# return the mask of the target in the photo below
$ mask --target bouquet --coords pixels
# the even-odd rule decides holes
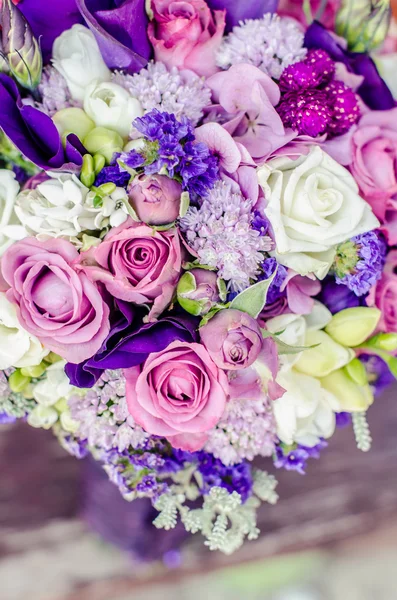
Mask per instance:
[[[0,172],[0,423],[24,419],[30,426],[54,431],[61,445],[76,458],[93,455],[126,500],[148,497],[158,512],[155,527],[173,529],[179,519],[190,533],[201,532],[209,549],[230,553],[259,535],[255,513],[261,502],[276,503],[276,469],[304,472],[311,458],[319,458],[338,426],[351,426],[361,451],[370,450],[371,438],[365,415],[375,397],[397,375],[397,107],[392,93],[379,71],[387,44],[395,47],[395,39],[385,40],[391,19],[388,1],[296,2],[220,0],[115,0],[1,1],[2,44],[0,86],[1,167]]]

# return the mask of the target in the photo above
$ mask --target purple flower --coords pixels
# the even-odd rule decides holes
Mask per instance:
[[[376,355],[362,354],[360,356],[360,360],[365,366],[369,383],[373,387],[375,395],[377,396],[390,386],[395,380],[394,376],[391,372],[388,366],[383,359]]]
[[[267,13],[273,13],[277,10],[278,0],[206,0],[209,7],[215,10],[221,10],[226,9],[226,31],[230,31],[242,21],[249,19],[258,19]]]
[[[335,413],[336,421],[336,427],[339,428],[344,428],[350,425],[351,425],[352,421],[351,414],[346,412],[338,412],[340,413]]]
[[[0,74],[0,127],[25,157],[41,168],[47,170],[54,170],[58,169],[67,170],[75,170],[82,165],[82,155],[86,152],[75,134],[68,135],[65,148],[63,147],[61,138],[55,125],[50,117],[41,111],[31,106],[23,104],[16,84],[10,77],[4,74]]]
[[[17,418],[13,416],[11,416],[4,412],[1,412],[0,415],[0,425],[7,424],[15,423],[17,420]]]
[[[366,305],[364,297],[360,298],[346,286],[338,284],[333,277],[330,276],[322,281],[322,289],[318,297],[319,300],[328,307],[332,314],[335,314],[347,308],[351,308]]]
[[[151,48],[147,34],[148,19],[145,8],[145,0],[74,0],[84,19],[96,38],[103,57],[109,68],[114,69],[121,69],[131,73],[140,71],[147,63],[151,55]]]
[[[258,277],[258,280],[264,280],[270,278],[277,268],[277,273],[270,286],[267,295],[266,302],[266,306],[272,304],[278,300],[286,295],[285,290],[281,291],[281,288],[287,276],[287,269],[282,265],[278,264],[275,258],[267,258],[262,264],[263,273]]]
[[[57,0],[51,3],[50,14],[48,0],[19,0],[18,7],[24,15],[29,23],[35,36],[39,39],[45,62],[49,62],[51,55],[54,40],[64,31],[72,27],[74,24],[82,22],[82,17],[76,4],[76,0]]]
[[[281,444],[276,449],[276,453],[274,459],[274,464],[276,468],[283,468],[289,471],[295,471],[304,475],[307,467],[307,459],[312,458],[318,459],[320,456],[320,451],[327,447],[329,445],[322,439],[318,444],[312,447],[308,447],[298,444],[295,448],[285,447]]]
[[[334,61],[343,63],[349,71],[357,75],[363,76],[364,80],[357,92],[371,109],[376,110],[387,110],[395,107],[395,102],[392,94],[384,81],[380,76],[375,64],[371,57],[366,53],[354,53],[344,49],[338,42],[336,38],[322,25],[315,20],[310,26],[306,32],[305,39],[305,46],[310,49],[315,48],[319,48],[325,50]]]
[[[127,171],[122,171],[117,163],[103,168],[99,173],[96,178],[95,182],[95,186],[99,186],[105,183],[109,182],[113,183],[118,187],[127,187],[131,176]]]
[[[197,337],[196,331],[198,320],[185,314],[181,315],[173,314],[151,323],[143,324],[144,311],[130,303],[115,299],[116,310],[111,311],[112,319],[110,332],[99,351],[92,358],[77,365],[70,363],[66,365],[65,370],[72,384],[81,388],[88,388],[94,385],[105,369],[112,369],[129,368],[140,364],[145,361],[149,354],[163,350],[171,343],[176,340],[190,342],[196,341]]]

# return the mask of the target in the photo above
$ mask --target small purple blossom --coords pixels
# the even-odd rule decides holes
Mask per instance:
[[[263,273],[257,278],[260,280],[264,280],[270,278],[277,269],[276,274],[270,286],[267,294],[266,305],[272,304],[285,295],[285,290],[281,291],[281,288],[287,276],[288,272],[286,268],[282,264],[277,263],[276,259],[272,257],[273,258],[267,258],[262,264]]]
[[[98,174],[95,181],[95,186],[99,187],[101,185],[107,183],[114,183],[118,187],[124,187],[126,188],[128,184],[131,177],[130,173],[124,170],[124,171],[120,169],[119,165],[116,163],[109,166],[103,168]],[[141,162],[140,164],[143,164],[143,158],[139,155]]]
[[[322,450],[329,445],[322,439],[318,444],[312,447],[307,447],[299,444],[292,448],[291,447],[287,447],[282,444],[276,447],[276,452],[274,456],[274,464],[276,468],[283,468],[289,471],[295,471],[304,475],[307,467],[307,460],[311,458],[318,459]]]
[[[346,412],[338,412],[340,413],[335,413],[336,421],[336,427],[339,428],[344,428],[350,425],[351,425],[352,421],[351,414]]]
[[[255,209],[253,212],[253,217],[251,225],[252,229],[253,229],[259,232],[261,236],[265,236],[268,234],[270,223],[266,216],[263,216],[259,210]]]
[[[394,377],[385,361],[380,357],[376,355],[366,354],[362,354],[360,357],[360,361],[364,364],[367,374],[368,381],[372,388],[376,397],[386,389],[395,381]]]

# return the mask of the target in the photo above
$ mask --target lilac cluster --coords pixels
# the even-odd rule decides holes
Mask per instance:
[[[385,265],[387,246],[382,236],[373,231],[356,236],[349,241],[339,245],[337,249],[336,257],[334,262],[333,269],[337,283],[345,285],[357,296],[362,296],[368,293],[372,287],[381,277]]]
[[[112,78],[114,82],[123,87],[135,98],[139,100],[144,110],[149,111],[156,109],[162,112],[173,113],[178,120],[186,116],[195,126],[203,116],[203,109],[211,103],[211,92],[204,80],[191,72],[181,71],[176,67],[172,67],[169,71],[162,62],[152,62],[138,73],[131,75],[120,72],[114,73]]]
[[[285,125],[295,130],[300,134],[315,137],[324,134],[331,136],[337,136],[346,133],[358,120],[360,116],[360,111],[357,97],[353,90],[340,81],[335,80],[335,66],[329,55],[323,50],[310,50],[304,61],[288,66],[284,71],[280,79],[280,85],[283,95],[277,110]]]
[[[80,439],[87,440],[89,446],[107,450],[115,448],[122,452],[130,447],[139,448],[144,444],[148,437],[147,433],[135,423],[128,411],[125,395],[125,379],[120,370],[108,370],[103,373],[94,387],[88,390],[84,390],[85,395],[76,394],[70,397],[68,402],[72,418],[80,425],[76,433]]]
[[[143,168],[145,174],[149,175],[166,171],[170,177],[180,180],[184,190],[190,193],[193,200],[206,197],[214,186],[219,177],[218,160],[210,151],[206,144],[195,141],[192,123],[184,116],[179,120],[172,114],[154,109],[144,116],[136,119],[133,124],[138,133],[146,139],[143,149],[128,152],[121,155],[119,160],[126,167],[132,169]]]
[[[217,269],[219,277],[228,282],[231,291],[238,292],[248,287],[252,280],[256,280],[260,272],[260,267],[264,257],[263,252],[269,251],[272,247],[271,238],[261,233],[251,225],[255,216],[252,211],[252,201],[246,199],[226,182],[218,182],[210,192],[199,208],[191,207],[184,218],[180,222],[180,227],[186,238],[188,244],[199,257],[200,263]]]
[[[293,447],[282,444],[278,445],[274,456],[274,464],[276,468],[282,468],[288,471],[295,471],[301,474],[305,474],[307,466],[307,460],[311,458],[318,459],[322,450],[328,446],[327,442],[321,439],[318,444],[312,447],[309,447],[298,444]]]

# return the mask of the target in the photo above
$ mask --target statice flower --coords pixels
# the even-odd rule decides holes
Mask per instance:
[[[277,446],[274,458],[274,464],[276,468],[283,468],[289,471],[295,471],[301,474],[305,474],[307,466],[307,460],[311,458],[319,459],[321,451],[329,445],[322,439],[318,444],[312,447],[307,447],[299,444],[292,448],[281,444]]]
[[[38,107],[51,116],[60,110],[71,107],[80,106],[79,103],[72,99],[66,80],[53,66],[47,66],[43,71],[41,81],[38,87],[38,91],[41,96],[41,103],[38,104]]]
[[[252,227],[252,223],[254,216],[252,210],[252,201],[243,197],[241,193],[234,191],[229,183],[218,181],[199,207],[190,207],[185,217],[180,220],[180,227],[190,247],[197,253],[200,263],[217,269],[220,278],[228,282],[231,291],[238,292],[247,288],[252,280],[256,280],[260,272],[260,266],[264,259],[263,252],[269,251],[273,246],[270,237],[260,235],[260,232]]]
[[[188,118],[195,126],[203,116],[203,109],[211,103],[211,90],[206,86],[204,78],[201,78],[189,71],[180,71],[174,66],[170,70],[161,62],[151,63],[135,75],[130,75],[119,72],[113,73],[113,81],[126,89],[131,95],[139,100],[144,110],[149,111],[156,109],[162,112],[174,114],[179,121],[183,117]]]
[[[220,460],[214,457],[211,453],[203,452],[199,452],[197,455],[198,464],[197,471],[201,474],[203,482],[200,491],[204,494],[208,494],[213,487],[221,487],[227,489],[228,493],[238,492],[244,503],[252,493],[253,480],[250,463],[244,462],[231,466],[227,466]]]
[[[288,271],[284,266],[278,263],[274,257],[268,257],[262,264],[262,269],[263,271],[258,278],[260,280],[265,280],[271,277],[276,270],[276,274],[270,286],[267,294],[266,303],[268,305],[272,304],[285,295],[285,290],[282,291],[281,288],[287,277]]]
[[[234,28],[232,32],[225,38],[217,54],[217,65],[225,70],[234,64],[249,63],[259,68],[272,78],[279,79],[283,71],[287,66],[303,59],[306,54],[306,50],[303,46],[304,42],[304,35],[300,26],[294,20],[268,13],[262,19],[254,20],[247,20]]]
[[[377,396],[390,386],[395,380],[394,376],[385,361],[380,356],[368,354],[360,354],[360,360],[364,365],[366,370],[368,381],[375,395]]]
[[[14,392],[9,388],[8,377],[16,370],[12,368],[4,371],[0,371],[0,424],[4,424],[11,423],[20,418],[26,418],[36,405],[36,402],[32,399],[27,399],[22,395]]]
[[[149,436],[141,427],[136,424],[128,411],[125,395],[125,380],[121,370],[109,370],[104,372],[94,387],[87,391],[85,396],[73,395],[68,400],[71,416],[79,425],[76,435],[81,439],[88,441],[88,445],[106,450],[116,449],[121,452],[130,447],[139,448]]]
[[[224,465],[233,465],[241,462],[246,459],[251,461],[257,456],[269,457],[273,454],[277,440],[275,419],[272,410],[270,401],[266,395],[261,394],[257,397],[231,399],[227,405],[225,412],[221,420],[210,433],[205,448],[206,452],[211,452],[215,457],[220,459]]]
[[[337,248],[333,269],[337,283],[345,285],[358,296],[362,296],[368,293],[373,285],[381,278],[385,263],[387,247],[383,237],[372,230],[371,232],[359,235],[344,243],[339,245]]]

